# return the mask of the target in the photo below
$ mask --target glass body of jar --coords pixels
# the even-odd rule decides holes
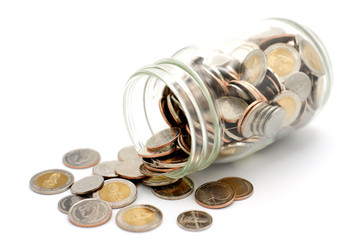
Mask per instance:
[[[171,127],[180,128],[181,132],[174,144],[189,155],[185,165],[164,171],[168,177],[178,178],[205,168],[216,162],[228,162],[243,158],[267,146],[276,140],[287,135],[292,131],[305,125],[317,114],[327,101],[331,87],[332,77],[330,61],[322,42],[311,30],[290,20],[284,19],[266,19],[256,26],[242,33],[211,44],[199,44],[186,47],[177,52],[170,58],[160,60],[151,65],[144,66],[131,76],[126,86],[123,105],[126,125],[134,146],[138,150],[145,148],[150,137],[164,129]]]

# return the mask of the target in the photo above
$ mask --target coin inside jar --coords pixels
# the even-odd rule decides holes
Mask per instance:
[[[108,203],[97,199],[84,199],[74,204],[70,209],[68,213],[69,218],[70,222],[77,226],[84,227],[95,227],[101,225],[105,223],[111,218],[112,210]]]
[[[235,197],[235,193],[232,187],[228,184],[221,182],[209,182],[202,185],[196,190],[195,195],[196,202],[200,204],[202,206],[208,208],[216,209],[217,208],[221,208],[225,207],[229,205],[234,201]]]
[[[282,93],[275,97],[273,101],[286,110],[286,116],[284,121],[284,125],[287,126],[291,124],[297,117],[301,109],[301,101],[297,94],[289,90],[285,91],[282,92]]]
[[[74,176],[69,172],[64,170],[58,169],[49,169],[51,170],[47,170],[40,172],[32,177],[30,181],[30,187],[34,192],[42,194],[55,194],[63,192],[70,188],[74,181]]]
[[[253,185],[247,180],[242,178],[236,177],[226,177],[219,180],[217,181],[223,182],[228,184],[232,187],[235,192],[235,200],[241,200],[245,199],[249,197],[253,194]]]
[[[147,140],[149,141],[146,142],[146,146],[149,151],[155,151],[169,145],[175,141],[179,135],[181,131],[180,129],[176,127],[171,127],[173,128],[168,128],[161,131],[157,133]]]
[[[241,115],[244,111],[248,105],[245,101],[239,98],[229,96],[225,96],[216,100],[217,103],[221,112],[222,117],[225,121],[234,123],[237,122]]]
[[[212,219],[211,215],[203,211],[195,210],[190,210],[192,211],[187,211],[182,213],[178,215],[177,220],[178,225],[185,230],[192,231],[201,231],[206,229],[210,227],[212,223]]]
[[[300,54],[307,67],[311,70],[313,74],[317,76],[321,76],[325,74],[324,66],[321,60],[320,56],[313,46],[307,41],[303,39],[302,40],[299,45],[299,48]]]
[[[149,205],[132,205],[119,210],[116,216],[116,222],[119,227],[125,230],[133,232],[143,232],[151,230],[157,227],[161,224],[163,216],[161,211],[157,208],[153,206]]]

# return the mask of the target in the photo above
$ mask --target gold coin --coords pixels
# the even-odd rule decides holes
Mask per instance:
[[[43,171],[33,176],[30,181],[30,188],[34,191],[41,194],[55,194],[60,193],[65,191],[73,184],[74,180],[74,179],[73,175],[69,172],[64,170],[58,169],[53,169],[49,170]]]
[[[228,184],[232,187],[235,192],[235,200],[242,200],[247,198],[251,196],[253,192],[253,186],[250,182],[245,179],[237,177],[226,177],[219,180],[217,181],[223,182]]]
[[[63,185],[68,181],[68,177],[64,174],[60,172],[50,172],[42,175],[37,178],[36,183],[39,186],[46,189],[55,188],[59,187]]]
[[[279,77],[283,77],[286,76],[299,69],[301,64],[299,55],[295,48],[287,44],[282,43],[278,43],[273,45],[272,45],[265,50],[265,51],[267,58],[268,66],[273,70],[274,70]]]
[[[118,226],[126,230],[134,232],[141,232],[148,231],[155,228],[160,225],[162,219],[162,215],[161,211],[153,206],[149,205],[132,205],[122,209],[117,213],[116,220]]]
[[[301,101],[299,96],[293,92],[289,90],[285,91],[282,92],[282,93],[275,97],[273,101],[286,110],[286,114],[284,122],[284,125],[289,125],[296,119],[300,112],[301,108]]]
[[[300,52],[303,59],[305,63],[309,68],[312,72],[314,74],[317,76],[322,76],[324,73],[324,66],[321,60],[320,56],[313,46],[308,42],[304,40],[303,40],[300,45]]]

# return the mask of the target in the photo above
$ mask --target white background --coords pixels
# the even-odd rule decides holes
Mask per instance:
[[[35,0],[19,1],[0,1],[0,95],[1,221],[1,235],[14,240],[23,235],[29,239],[200,239],[232,237],[238,239],[359,239],[360,196],[359,191],[360,176],[359,137],[359,81],[360,59],[359,43],[360,35],[358,25],[360,18],[355,1],[304,1],[138,1],[66,1]],[[326,45],[333,64],[334,82],[330,100],[318,117],[303,129],[244,160],[224,165],[217,165],[191,175],[196,187],[203,183],[227,176],[238,176],[251,180],[255,189],[253,196],[246,200],[235,202],[227,208],[216,210],[205,209],[196,203],[193,194],[186,199],[175,201],[166,201],[153,196],[150,189],[140,185],[135,203],[151,204],[160,208],[164,216],[162,224],[155,230],[144,233],[133,233],[122,230],[115,223],[116,209],[107,224],[89,229],[73,226],[57,208],[58,200],[71,192],[48,196],[33,193],[29,188],[29,180],[36,173],[46,169],[59,168],[70,170],[77,180],[92,173],[91,169],[75,170],[65,167],[61,160],[64,153],[75,148],[88,147],[99,151],[103,160],[116,160],[118,150],[130,144],[122,115],[122,97],[125,84],[130,75],[143,65],[152,63],[158,59],[171,56],[175,51],[206,34],[225,27],[238,33],[245,24],[268,17],[287,17],[309,27],[316,32]],[[210,229],[197,233],[187,232],[177,227],[176,218],[179,213],[190,209],[205,210],[213,216],[214,223]]]

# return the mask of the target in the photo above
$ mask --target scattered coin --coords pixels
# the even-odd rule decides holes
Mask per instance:
[[[93,192],[97,190],[102,186],[104,182],[104,178],[102,176],[96,175],[91,175],[93,176],[88,176],[81,179],[75,182],[71,187],[71,189],[72,193],[80,195],[89,194],[87,193]]]
[[[223,182],[228,184],[232,187],[235,192],[235,200],[241,200],[245,199],[249,197],[253,194],[253,185],[247,180],[242,178],[236,177],[226,177],[219,180],[217,181]]]
[[[67,153],[63,156],[63,163],[68,167],[78,169],[91,167],[97,164],[100,160],[100,155],[97,151],[90,149],[85,148],[83,149],[79,149],[73,150]]]
[[[74,176],[69,172],[64,170],[58,169],[51,169],[49,170],[43,171],[33,176],[30,181],[30,187],[34,192],[42,194],[55,194],[63,192],[70,188],[74,181]]]
[[[116,221],[119,227],[125,230],[133,232],[143,232],[151,230],[157,227],[161,224],[163,216],[161,211],[157,208],[153,206],[149,205],[131,205],[119,210],[116,216]]]
[[[73,205],[81,200],[86,199],[82,196],[80,196],[72,194],[73,195],[69,195],[61,199],[60,200],[58,203],[58,209],[63,213],[68,214],[68,212],[72,205]]]
[[[210,227],[212,223],[212,219],[211,215],[205,212],[197,210],[190,210],[192,211],[187,211],[182,213],[178,215],[177,220],[178,225],[182,228],[189,231],[201,231],[206,229]]]
[[[135,185],[131,182],[127,180],[123,179],[111,179],[104,181],[103,187],[99,190],[93,193],[93,197],[104,201],[108,202],[112,209],[113,208],[120,208],[128,205],[135,201],[137,194],[137,190]]]
[[[136,150],[133,146],[129,146],[120,150],[118,154],[118,158],[119,160],[115,168],[115,173],[121,177],[128,179],[141,179],[147,177],[141,173],[139,169],[141,164],[142,164],[142,158],[138,156],[138,154]]]
[[[193,192],[194,188],[194,184],[192,180],[188,177],[185,177],[180,179],[176,182],[168,185],[162,186],[152,187],[152,191],[154,195],[160,198],[170,200],[176,200],[185,198],[191,194]]]
[[[111,218],[112,210],[108,203],[97,199],[84,199],[74,204],[70,209],[68,213],[69,218],[70,222],[77,226],[84,227],[93,227],[101,225],[105,223]]]
[[[93,167],[93,174],[97,175],[102,176],[105,178],[113,178],[119,176],[115,173],[115,169],[117,165],[118,163],[119,165],[119,161],[115,160],[111,161],[105,161],[100,163]]]
[[[215,182],[209,182],[202,185],[196,190],[195,195],[196,202],[200,204],[202,206],[208,208],[216,209],[217,208],[221,208],[225,207],[229,205],[233,202],[235,197],[235,193],[231,186],[228,184],[221,182],[217,182],[213,181]]]

